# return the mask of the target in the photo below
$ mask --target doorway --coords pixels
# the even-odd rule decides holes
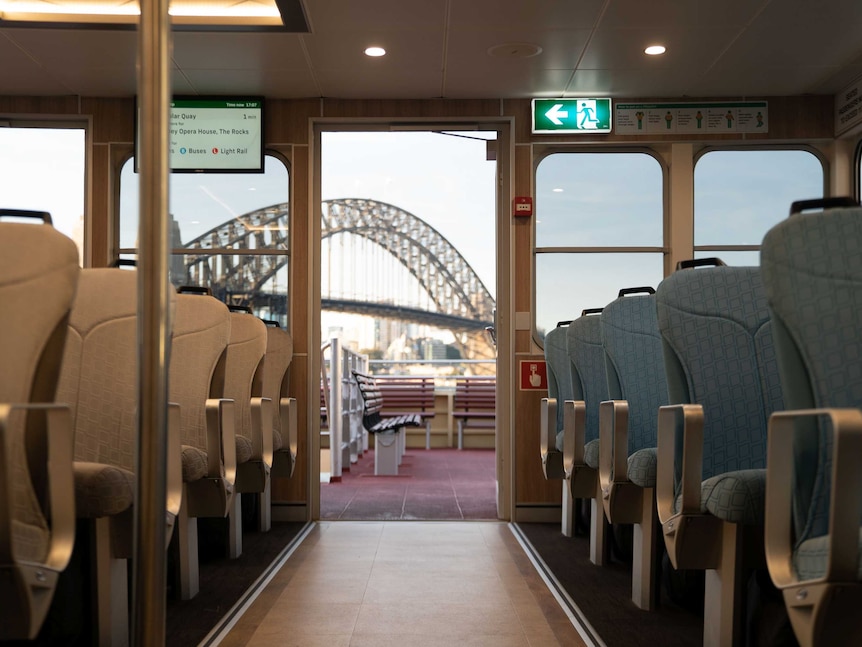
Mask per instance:
[[[322,415],[312,443],[320,448],[320,482],[312,486],[316,519],[455,519],[500,517],[501,483],[499,472],[507,447],[494,419],[468,419],[458,435],[457,392],[464,381],[482,380],[493,389],[497,371],[496,350],[485,328],[493,327],[499,282],[497,262],[500,181],[501,171],[496,152],[500,142],[500,125],[438,128],[383,128],[327,127],[318,128],[316,164],[320,210],[319,282]],[[381,462],[389,436],[362,435],[363,400],[350,384],[355,368],[373,377],[385,395],[393,383],[419,379],[433,382],[432,416],[424,416],[420,426],[409,428],[394,472],[374,468],[375,453]],[[333,382],[342,390],[331,403]],[[402,399],[400,409],[417,408]]]

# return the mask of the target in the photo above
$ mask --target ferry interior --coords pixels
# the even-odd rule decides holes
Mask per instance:
[[[862,645],[862,2],[848,0],[60,0],[0,0],[0,645],[594,646],[823,647]],[[364,317],[365,342],[331,314]],[[75,161],[68,171],[59,161],[68,137]]]

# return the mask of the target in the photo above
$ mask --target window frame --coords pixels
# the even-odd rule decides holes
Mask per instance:
[[[695,245],[697,214],[695,207],[697,186],[695,181],[698,162],[709,153],[715,152],[786,151],[797,151],[810,153],[820,162],[823,175],[823,196],[827,197],[829,193],[829,166],[827,158],[818,148],[808,145],[789,145],[765,145],[747,146],[743,145],[725,146],[706,146],[697,150],[693,156],[692,173],[692,238],[691,243],[695,256],[699,252],[708,256],[713,252],[717,254],[724,252],[759,252],[761,245],[754,244]]]
[[[531,338],[538,347],[543,349],[544,345],[538,334],[537,319],[537,258],[539,254],[594,254],[599,253],[618,254],[622,253],[649,254],[662,254],[662,265],[668,254],[669,199],[670,176],[668,163],[660,150],[649,146],[616,146],[533,144],[532,184],[535,191],[539,166],[547,158],[556,154],[582,154],[597,153],[606,154],[633,153],[644,154],[652,158],[658,163],[662,179],[661,183],[662,201],[661,234],[662,245],[655,246],[537,246],[536,220],[538,215],[537,203],[534,207],[534,213],[530,230],[531,240]]]
[[[283,165],[287,174],[286,197],[285,201],[289,206],[288,244],[286,249],[255,249],[207,248],[207,255],[218,256],[283,256],[287,258],[287,292],[286,307],[284,315],[288,326],[291,319],[291,303],[290,296],[293,290],[293,267],[290,261],[294,240],[294,232],[293,221],[294,217],[293,190],[293,175],[290,161],[282,152],[264,147],[263,154],[265,164],[267,156],[271,156]],[[120,195],[122,190],[121,181],[123,170],[128,163],[134,164],[134,152],[129,152],[118,165],[116,175],[116,194],[114,224],[112,239],[114,251],[112,255],[115,260],[124,256],[137,255],[137,247],[120,247]],[[174,256],[198,256],[199,252],[192,253],[186,248],[172,248],[168,250],[169,261]],[[198,175],[183,173],[182,175],[188,177]],[[253,177],[261,174],[247,174]]]

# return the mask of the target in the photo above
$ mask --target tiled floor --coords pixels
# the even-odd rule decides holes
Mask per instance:
[[[454,645],[508,647],[577,647],[585,644],[538,574],[504,522],[320,522],[221,644],[226,647],[314,647],[318,645],[329,647],[448,647]]]

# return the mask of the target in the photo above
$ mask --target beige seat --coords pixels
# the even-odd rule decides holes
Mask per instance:
[[[98,644],[123,645],[128,643],[128,589],[126,560],[131,557],[135,476],[138,345],[137,340],[137,272],[119,269],[90,269],[81,271],[78,292],[71,313],[57,399],[71,403],[75,444],[74,491],[77,518],[86,520],[91,536],[91,565]],[[178,425],[169,423],[168,494],[166,503],[169,535],[178,512],[181,489]]]
[[[266,327],[262,320],[251,314],[250,309],[231,305],[231,327],[225,367],[224,397],[235,401],[236,461],[237,466],[236,493],[264,493],[269,486],[272,461],[272,414],[270,400],[263,397],[263,370],[267,341]],[[242,528],[241,497],[235,497],[229,515],[229,540],[228,557],[238,558],[242,552]]]
[[[199,590],[197,533],[197,517],[225,517],[233,501],[236,469],[233,402],[222,398],[227,344],[230,336],[230,315],[226,306],[203,290],[198,295],[196,289],[180,288],[172,334],[169,388],[171,402],[180,404],[183,481],[183,500],[177,524],[175,543],[178,550],[177,569],[179,577],[179,591],[181,599],[192,599]]]
[[[271,477],[290,478],[294,471],[297,453],[297,418],[296,399],[288,397],[288,370],[293,356],[293,343],[290,333],[281,328],[276,321],[264,321],[267,327],[267,344],[264,365],[263,396],[272,401],[273,455]],[[268,530],[271,524],[271,488],[267,487],[260,497],[258,512],[259,526],[261,530]]]
[[[39,403],[53,403],[66,332],[66,324],[79,274],[77,249],[72,241],[52,228],[48,214],[37,214],[44,224],[0,221],[0,407],[0,640],[32,639],[37,634],[51,604],[59,573],[67,566],[72,550],[74,535],[74,504],[72,495],[72,439],[68,409]],[[0,210],[0,218],[24,213]]]

